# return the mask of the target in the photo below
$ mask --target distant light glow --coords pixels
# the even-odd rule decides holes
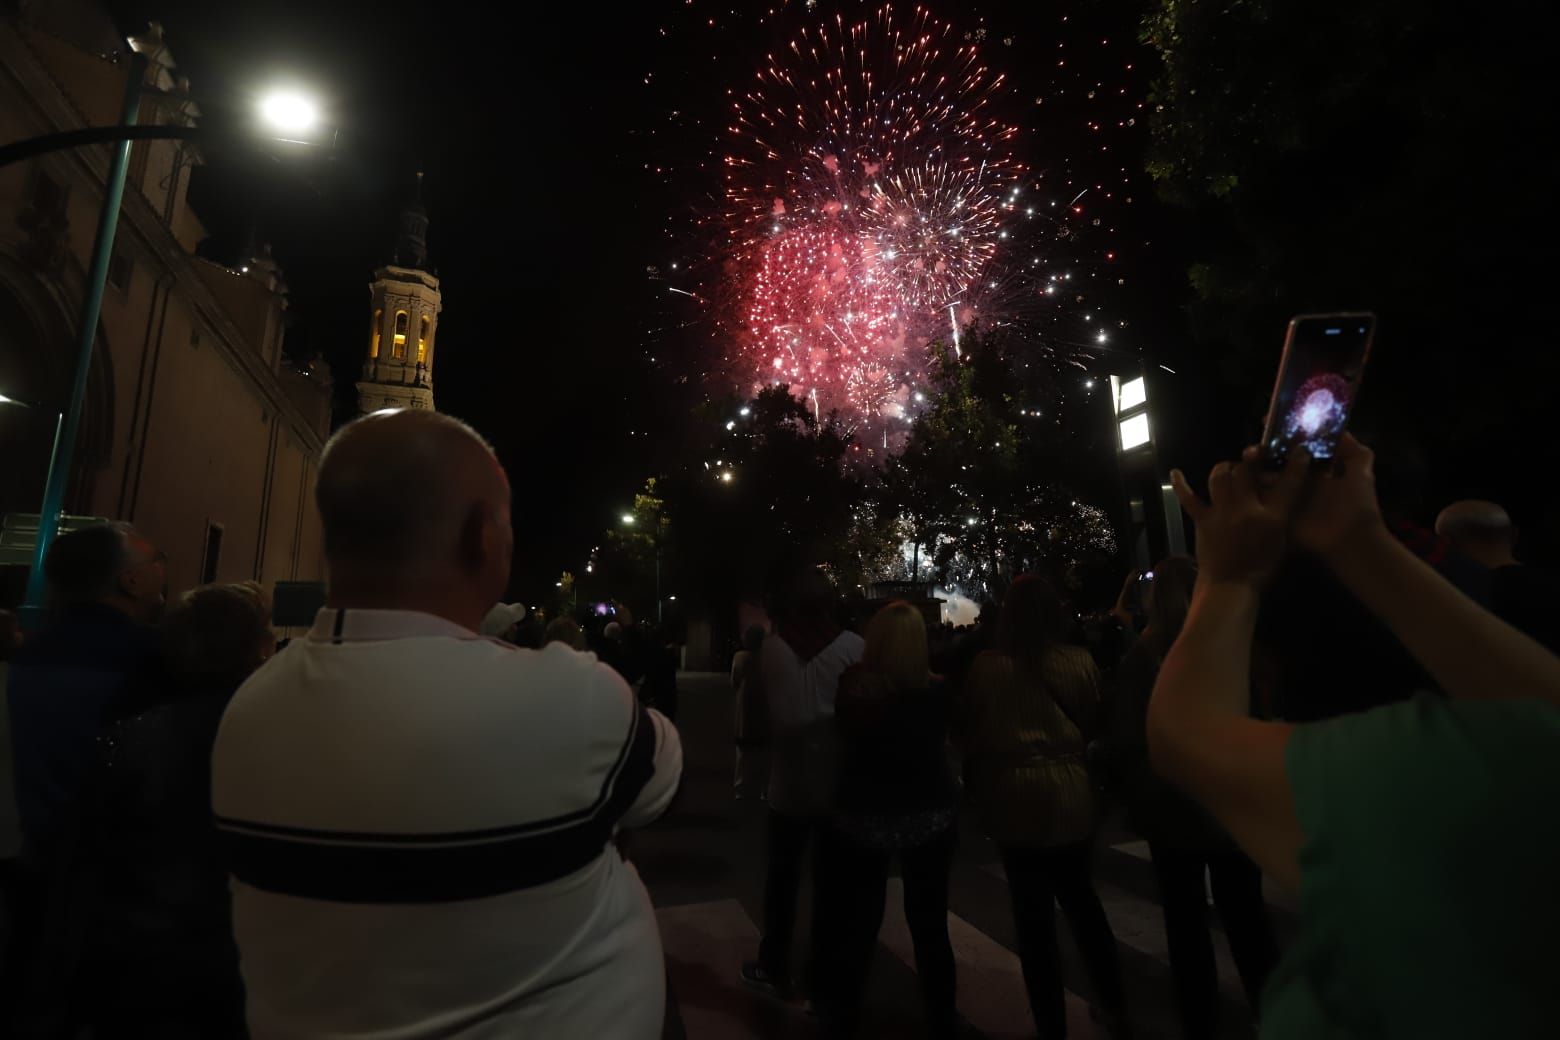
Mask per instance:
[[[318,124],[319,112],[315,103],[299,92],[288,90],[280,90],[264,96],[260,103],[260,112],[263,119],[271,128],[285,133],[302,134],[312,131]]]

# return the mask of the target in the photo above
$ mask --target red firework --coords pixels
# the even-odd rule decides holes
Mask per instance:
[[[754,88],[733,100],[726,159],[726,227],[744,282],[741,294],[746,354],[757,382],[785,381],[820,406],[870,420],[900,416],[918,378],[921,351],[949,322],[948,312],[985,273],[1003,236],[1002,223],[1015,209],[1024,168],[1011,153],[1017,130],[993,112],[1004,81],[982,63],[977,48],[919,6],[902,22],[887,4],[867,19],[808,28],[758,73]]]

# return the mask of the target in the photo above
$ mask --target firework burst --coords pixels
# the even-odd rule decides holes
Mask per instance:
[[[690,380],[747,393],[783,381],[822,416],[833,410],[867,448],[878,442],[891,449],[918,412],[933,340],[955,347],[969,326],[1012,342],[1033,361],[1035,378],[1090,363],[1099,351],[1129,346],[1125,322],[1107,313],[1127,285],[1115,253],[1134,182],[1124,157],[1143,105],[1133,81],[1133,44],[1096,35],[1067,4],[1058,8],[1050,30],[1017,36],[977,20],[955,27],[918,6],[873,6],[852,0],[730,8],[702,0],[688,0],[660,34],[678,42],[675,63],[645,77],[646,86],[678,97],[648,136],[665,135],[666,148],[649,168],[691,204],[691,218],[668,212],[668,254],[645,268],[666,306],[654,351]],[[723,110],[707,121],[691,103],[706,96],[711,75],[731,83]],[[1023,47],[1022,85],[1003,76]],[[685,64],[708,41],[708,66]],[[703,181],[702,200],[687,190]]]
[[[975,43],[958,40],[951,27],[918,8],[904,22],[886,5],[869,18],[849,23],[842,16],[807,29],[759,71],[753,88],[734,97],[727,139],[725,202],[729,246],[747,277],[741,290],[747,360],[756,381],[789,381],[798,392],[859,422],[901,418],[923,361],[922,347],[949,323],[947,311],[985,271],[998,251],[1004,220],[1012,214],[1025,169],[1011,152],[1017,129],[993,113],[1004,82],[982,62]]]

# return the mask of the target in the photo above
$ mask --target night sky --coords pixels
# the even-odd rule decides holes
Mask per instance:
[[[346,413],[366,346],[368,280],[389,255],[398,208],[410,195],[414,171],[424,170],[432,262],[445,292],[435,379],[439,409],[468,420],[495,443],[514,483],[517,533],[516,592],[526,596],[550,587],[560,569],[575,569],[675,438],[656,436],[711,387],[700,382],[712,333],[646,274],[698,249],[697,219],[713,211],[721,183],[712,162],[727,87],[748,83],[759,58],[816,13],[793,3],[773,19],[756,7],[691,3],[537,6],[501,29],[473,5],[136,1],[109,4],[126,33],[157,18],[211,125],[241,118],[257,86],[290,80],[319,92],[338,138],[330,158],[210,152],[190,195],[212,235],[202,252],[231,263],[251,234],[272,245],[291,286],[290,350],[327,357],[338,383],[338,418]],[[1130,323],[1119,343],[1137,345],[1188,373],[1177,298],[1185,283],[1179,259],[1160,242],[1167,218],[1141,171],[1142,126],[1117,133],[1106,156],[1088,132],[1080,86],[1096,82],[1139,98],[1146,92],[1148,52],[1135,42],[1138,4],[1090,4],[1063,20],[1061,6],[1017,4],[949,5],[939,16],[987,34],[986,52],[1012,76],[1026,160],[1057,178],[1132,168],[1134,204],[1111,212],[1111,226],[1134,290],[1117,298],[1111,316]],[[847,17],[869,13],[867,5],[844,3]]]

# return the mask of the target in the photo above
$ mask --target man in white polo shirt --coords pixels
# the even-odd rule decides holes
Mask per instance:
[[[560,644],[524,651],[477,635],[484,614],[505,589],[512,553],[509,482],[488,445],[459,421],[429,411],[377,412],[342,429],[325,449],[317,489],[330,574],[330,596],[308,637],[294,641],[239,689],[224,717],[213,756],[213,810],[230,847],[235,927],[253,1037],[428,1037],[653,1038],[661,1034],[665,995],[662,951],[648,894],[611,841],[617,829],[649,823],[670,803],[681,773],[677,731],[661,716],[640,706],[615,671]]]

